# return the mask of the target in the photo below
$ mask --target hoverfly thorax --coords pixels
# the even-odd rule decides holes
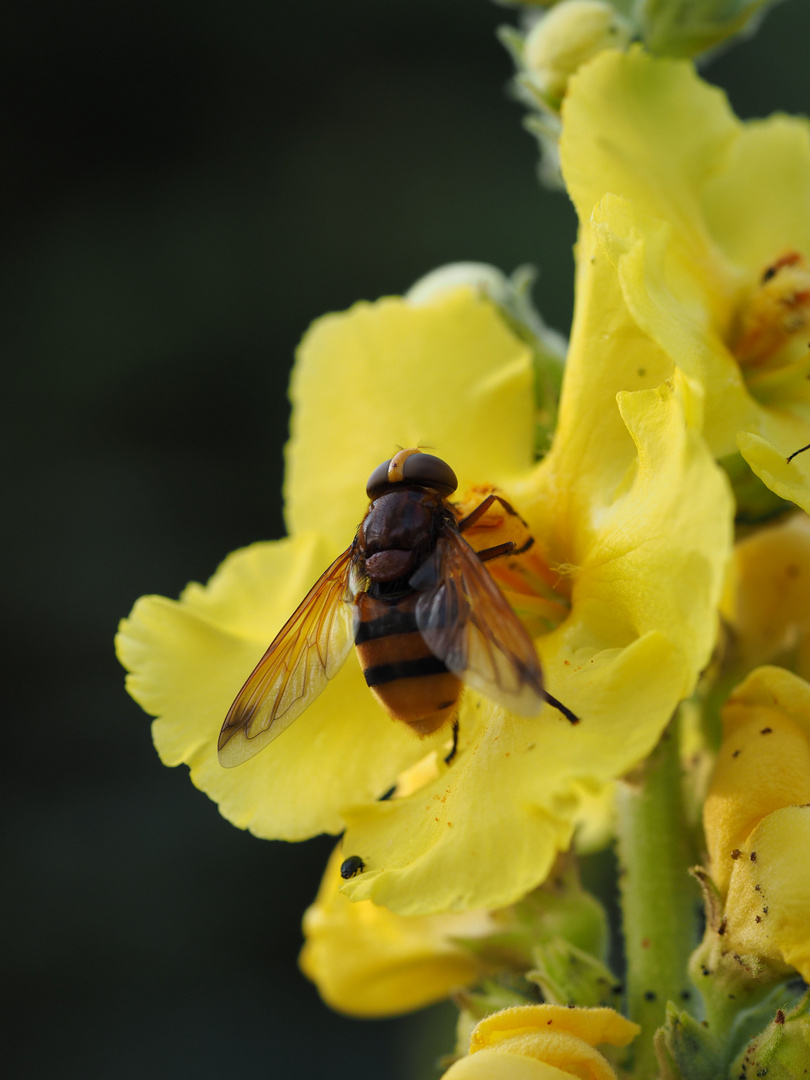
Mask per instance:
[[[365,571],[371,581],[392,581],[405,578],[417,568],[435,545],[437,519],[446,511],[442,497],[428,489],[414,488],[403,484],[401,490],[391,490],[373,501],[358,532],[357,543],[365,561]]]

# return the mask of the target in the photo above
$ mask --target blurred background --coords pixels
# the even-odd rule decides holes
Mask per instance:
[[[492,31],[512,15],[484,0],[318,0],[284,6],[263,0],[117,0],[46,0],[6,7],[0,39],[3,231],[0,302],[4,354],[2,439],[9,508],[3,516],[11,729],[4,760],[3,955],[9,1076],[24,1078],[344,1077],[431,1080],[435,1056],[451,1048],[454,1010],[445,1006],[403,1019],[360,1023],[331,1014],[296,969],[300,916],[316,891],[331,839],[296,845],[262,842],[231,827],[188,781],[186,768],[164,769],[151,746],[148,719],[127,696],[111,645],[117,622],[143,592],[176,596],[189,580],[205,581],[227,552],[255,540],[281,536],[281,453],[289,420],[286,387],[296,342],[313,317],[395,292],[441,263],[462,259],[489,261],[508,271],[527,261],[540,267],[537,300],[549,323],[565,331],[571,318],[574,218],[566,197],[538,188],[535,147],[504,89],[512,69]],[[796,2],[776,6],[755,41],[737,46],[706,68],[742,117],[810,108],[806,70],[810,10]]]

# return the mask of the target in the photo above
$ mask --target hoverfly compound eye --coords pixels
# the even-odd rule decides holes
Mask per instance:
[[[367,496],[372,500],[377,497],[388,484],[388,471],[390,463],[390,459],[382,463],[374,470],[369,479],[367,485]]]
[[[433,455],[420,453],[416,453],[407,458],[403,465],[404,480],[409,483],[420,484],[436,490],[441,494],[445,496],[452,494],[458,488],[458,482],[455,474],[446,462]]]
[[[392,459],[382,463],[376,468],[369,479],[367,486],[368,497],[374,499],[390,486],[403,483],[423,486],[437,491],[443,496],[448,496],[456,490],[458,482],[453,470],[441,459],[433,455],[425,454],[414,448],[399,451]]]

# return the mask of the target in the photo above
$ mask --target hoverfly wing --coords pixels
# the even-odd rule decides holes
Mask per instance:
[[[342,666],[352,646],[354,614],[352,584],[354,543],[323,574],[273,641],[235,699],[225,719],[218,741],[219,763],[227,768],[240,764],[256,754],[283,731],[311,704]]]
[[[415,610],[417,627],[431,651],[470,686],[519,715],[534,716],[540,711],[544,701],[542,674],[536,651],[531,638],[475,552],[457,530],[446,525],[440,533],[434,553],[410,579],[410,585],[420,593]]]

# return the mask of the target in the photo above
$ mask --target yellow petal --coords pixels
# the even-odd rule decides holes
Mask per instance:
[[[407,918],[366,901],[351,903],[339,892],[340,866],[347,850],[343,845],[332,854],[316,900],[303,917],[305,944],[299,960],[303,971],[316,984],[322,997],[332,1008],[351,1015],[371,1017],[402,1014],[446,998],[451,990],[477,980],[482,969],[473,952],[458,944],[456,939],[470,939],[493,933],[497,927],[488,912]]]
[[[236,769],[224,769],[217,760],[216,744],[223,719],[238,690],[274,636],[328,563],[327,545],[311,534],[286,541],[258,544],[230,555],[207,585],[190,584],[178,602],[159,597],[143,597],[121,625],[116,643],[119,659],[129,671],[127,690],[154,717],[153,738],[163,761],[168,765],[189,764],[192,781],[216,801],[227,820],[262,837],[302,839],[323,831],[336,832],[344,826],[340,808],[355,801],[375,799],[389,787],[396,774],[426,754],[432,742],[419,744],[403,726],[388,719],[370,695],[353,654],[338,675],[306,712],[269,747]]]
[[[785,806],[770,814],[753,830],[732,874],[726,904],[727,936],[730,946],[738,951],[760,956],[796,969],[805,980],[810,979],[810,867],[810,806]]]
[[[317,528],[338,546],[349,542],[366,508],[365,484],[374,467],[395,453],[397,446],[429,446],[455,470],[461,486],[489,481],[505,485],[532,464],[534,423],[533,378],[530,351],[507,327],[492,302],[469,287],[460,287],[419,306],[397,298],[357,304],[347,312],[326,316],[314,323],[299,348],[292,384],[292,436],[286,451],[286,520],[291,533]]]
[[[810,686],[790,672],[776,668],[765,667],[755,670],[734,692],[723,709],[724,737],[704,808],[704,825],[713,878],[721,893],[725,891],[753,831],[761,820],[773,811],[788,804],[810,802]]]
[[[749,714],[747,710],[761,708],[774,708],[781,712],[801,729],[806,738],[810,741],[810,685],[793,673],[780,667],[763,666],[752,672],[731,694],[723,711],[725,729],[729,736],[735,734],[738,726],[747,721]]]
[[[576,439],[574,453],[561,435],[543,469],[541,493],[548,487],[547,545],[559,549],[567,539],[568,560],[575,565],[571,620],[556,633],[564,633],[576,650],[599,643],[616,647],[648,631],[662,631],[686,656],[691,669],[706,664],[716,636],[715,611],[730,552],[733,504],[728,486],[699,435],[699,399],[688,382],[680,378],[659,388],[618,395],[620,410],[633,450],[625,454],[625,483],[609,491],[592,485],[591,460],[580,455],[581,445]]]
[[[542,1080],[573,1076],[585,1080],[615,1080],[615,1072],[595,1047],[605,1043],[624,1047],[641,1031],[639,1027],[608,1008],[574,1009],[553,1005],[516,1006],[490,1015],[476,1025],[471,1036],[469,1057],[457,1062],[445,1076],[454,1080],[471,1080],[480,1076],[518,1080],[536,1078]],[[479,1071],[476,1060],[486,1062],[490,1072]],[[539,1068],[533,1072],[527,1061],[534,1061]]]
[[[676,244],[672,223],[650,215],[645,208],[627,199],[606,194],[591,214],[594,229],[618,276],[623,300],[636,325],[665,356],[705,390],[706,423],[705,435],[717,457],[735,452],[737,430],[757,422],[758,408],[747,389],[740,368],[724,339],[734,315],[734,296],[707,244],[702,266],[697,264],[694,249]]]
[[[735,138],[728,144],[721,168],[708,177],[702,192],[702,212],[709,224],[713,239],[733,262],[752,268],[765,268],[775,255],[787,250],[798,250],[810,254],[810,126],[806,119],[777,115],[767,120],[755,120],[739,125]]]
[[[544,1062],[521,1054],[507,1054],[496,1051],[484,1050],[474,1055],[465,1057],[454,1063],[448,1071],[442,1075],[442,1080],[570,1080],[572,1073]],[[612,1079],[615,1074],[609,1072],[608,1077]]]
[[[560,147],[563,174],[581,221],[588,220],[593,206],[609,191],[639,202],[649,216],[672,223],[672,244],[679,255],[689,252],[703,262],[708,241],[701,204],[701,192],[738,130],[738,122],[730,110],[724,94],[698,79],[690,62],[653,58],[636,47],[626,54],[606,51],[572,77],[563,109],[563,131]]]
[[[346,848],[365,859],[366,871],[343,886],[352,899],[369,898],[405,914],[504,906],[520,897],[544,880],[558,851],[569,846],[584,776],[622,773],[649,750],[683,681],[683,670],[672,647],[660,636],[650,635],[618,654],[607,653],[584,665],[585,684],[578,689],[589,703],[586,719],[575,729],[548,707],[537,719],[527,720],[503,713],[467,690],[461,709],[462,747],[449,769],[413,796],[347,809]],[[639,722],[628,725],[627,716]]]
[[[672,362],[637,325],[624,302],[616,272],[587,219],[580,228],[576,252],[576,300],[570,345],[552,456],[564,445],[570,467],[561,479],[562,493],[573,500],[577,498],[579,483],[574,483],[572,474],[577,469],[589,482],[583,498],[590,500],[600,490],[608,501],[621,482],[634,455],[632,440],[615,404],[617,390],[651,389],[659,386],[672,373]]]
[[[576,1077],[582,1080],[616,1080],[615,1072],[601,1053],[582,1039],[564,1032],[546,1033],[535,1030],[498,1041],[497,1052],[503,1057],[512,1057],[517,1055],[534,1058],[545,1067],[560,1069],[564,1075]]]
[[[519,1006],[501,1011],[485,1018],[475,1028],[470,1045],[471,1051],[488,1046],[497,1046],[503,1039],[530,1034],[557,1034],[561,1032],[578,1037],[592,1046],[607,1044],[615,1046],[626,1046],[641,1032],[639,1026],[623,1017],[613,1009],[605,1007],[571,1009],[562,1005],[544,1004],[540,1005]]]
[[[768,434],[778,438],[781,449],[777,449],[771,442],[753,432],[739,431],[737,439],[740,452],[755,473],[769,489],[782,498],[794,502],[804,510],[810,513],[810,462],[805,455],[800,455],[790,462],[786,460],[787,456],[802,445],[808,434],[808,429],[802,422],[783,417],[781,427],[775,432],[769,429]]]
[[[460,751],[450,768],[414,795],[347,810],[346,850],[359,853],[366,863],[366,872],[346,883],[343,890],[354,900],[368,898],[406,915],[500,907],[520,897],[545,878],[558,850],[568,846],[572,829],[569,818],[575,802],[569,794],[566,805],[563,778],[557,786],[560,817],[548,807],[556,800],[541,788],[549,776],[543,764],[548,745],[543,736],[546,728],[568,727],[567,721],[528,721],[508,716],[466,690],[460,713],[462,740],[474,742]],[[533,767],[541,772],[537,781],[532,778]]]
[[[704,824],[713,877],[721,892],[725,890],[736,859],[759,821],[770,812],[788,803],[810,801],[810,743],[799,727],[775,708],[759,707],[746,709],[747,719],[734,727],[732,734],[727,735],[719,752],[714,774],[704,808]]]
[[[810,673],[810,516],[798,513],[782,521],[762,528],[737,543],[734,550],[733,567],[721,604],[721,611],[733,634],[735,655],[744,671],[762,664],[782,661],[805,679]]]

